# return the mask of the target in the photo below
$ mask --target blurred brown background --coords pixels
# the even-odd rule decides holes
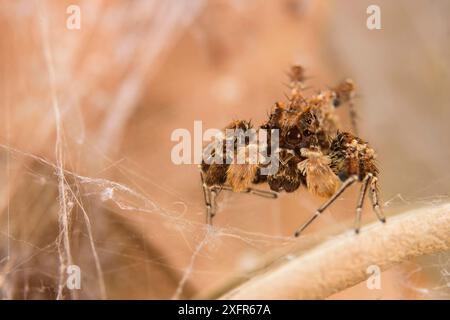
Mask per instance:
[[[232,119],[251,119],[257,124],[263,121],[275,101],[284,99],[286,72],[293,62],[306,66],[312,88],[332,85],[346,77],[354,78],[358,87],[357,109],[361,137],[369,141],[379,153],[382,193],[389,216],[411,206],[447,200],[450,181],[448,172],[450,121],[450,28],[447,15],[450,5],[449,1],[312,1],[300,0],[264,1],[99,1],[0,1],[0,145],[0,297],[8,299],[63,298],[127,298],[152,299],[212,297],[268,265],[282,261],[339,231],[352,227],[356,190],[347,193],[301,237],[293,240],[292,233],[323,201],[302,190],[274,201],[236,194],[220,194],[220,208],[213,231],[204,226],[204,209],[197,166],[173,164],[170,159],[172,130],[183,127],[193,132],[193,120],[203,120],[203,128],[222,128]],[[413,261],[383,273],[381,290],[368,290],[364,282],[331,298],[408,299],[449,298],[450,257],[445,254]],[[62,288],[66,280],[65,267],[71,263],[80,266],[82,277],[81,291]],[[367,8],[371,4],[380,5],[382,30],[367,30]],[[77,4],[81,11],[81,29],[71,31],[66,26],[68,5]],[[343,127],[349,129],[346,109],[339,110]],[[363,221],[374,221],[374,215],[366,208]]]

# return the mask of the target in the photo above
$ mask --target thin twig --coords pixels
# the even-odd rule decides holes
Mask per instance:
[[[355,235],[353,231],[347,232],[322,244],[308,252],[280,266],[253,278],[221,297],[223,299],[322,299],[357,284],[370,276],[366,271],[369,266],[376,265],[382,270],[386,270],[393,265],[415,257],[450,250],[450,203],[435,206],[415,209],[392,218],[384,225],[378,222],[372,224],[362,229],[360,235]]]

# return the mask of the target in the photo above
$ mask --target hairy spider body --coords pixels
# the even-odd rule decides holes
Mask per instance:
[[[224,133],[222,140],[222,154],[220,158],[220,163],[212,162],[214,163],[207,163],[204,161],[202,161],[201,170],[204,175],[204,181],[208,187],[209,186],[222,185],[226,183],[227,179],[227,174],[229,170],[230,163],[232,162],[230,158],[234,154],[227,154],[226,150],[227,144],[227,138]],[[243,133],[247,132],[248,130],[253,128],[250,121],[240,120],[235,120],[225,127],[225,133],[227,129],[236,130],[242,130]],[[233,152],[236,153],[237,151],[237,140],[235,136],[231,137],[232,141],[228,142],[233,145]],[[216,149],[212,149],[209,156],[214,158]]]
[[[347,179],[350,175],[356,175],[359,181],[361,181],[365,178],[367,174],[371,174],[374,178],[378,176],[378,170],[375,163],[375,151],[366,144],[368,143],[350,133],[344,132],[339,132],[333,140],[330,149],[330,157],[332,160],[331,166],[334,172],[343,180]]]
[[[350,104],[356,88],[352,80],[347,79],[334,88],[320,92],[309,97],[303,95],[305,76],[302,66],[294,66],[289,74],[291,93],[286,104],[276,103],[266,121],[258,128],[267,130],[267,156],[276,154],[278,159],[278,171],[264,176],[261,172],[265,165],[257,161],[250,161],[250,153],[258,149],[257,141],[251,141],[245,134],[251,130],[255,131],[249,121],[235,120],[224,129],[238,129],[245,135],[244,144],[235,136],[223,135],[221,139],[223,146],[221,158],[227,161],[223,163],[203,163],[200,167],[204,196],[207,209],[207,220],[210,224],[216,212],[215,198],[221,190],[250,193],[276,199],[277,193],[284,192],[291,193],[297,190],[303,185],[313,194],[326,198],[326,202],[295,232],[296,237],[306,228],[350,186],[356,182],[362,183],[356,209],[355,231],[359,233],[361,213],[367,191],[369,191],[373,209],[380,221],[386,222],[379,203],[378,171],[375,161],[375,151],[363,140],[351,133],[339,131],[337,118],[334,109],[344,103]],[[273,149],[269,143],[273,130],[278,130],[279,141],[278,148]],[[251,186],[262,183],[267,183],[271,191],[256,190]],[[232,154],[227,153],[226,145],[232,145]],[[244,159],[244,163],[235,162],[236,158]],[[214,158],[215,150],[208,155]]]
[[[255,179],[259,169],[257,163],[250,163],[249,159],[250,149],[258,147],[254,144],[250,144],[242,148],[238,148],[237,152],[246,162],[245,164],[241,164],[235,163],[230,164],[227,170],[226,177],[227,175],[227,184],[231,187],[234,192],[240,192],[244,191],[249,188]]]
[[[337,190],[340,184],[339,178],[330,167],[331,161],[330,157],[324,154],[316,148],[317,149],[302,149],[301,151],[302,155],[305,159],[298,164],[298,168],[306,179],[306,185],[308,190],[313,194],[322,197],[331,197]]]
[[[285,149],[281,149],[279,153],[279,162],[280,166],[278,172],[272,175],[268,175],[267,182],[271,190],[277,192],[285,191],[285,192],[289,193],[293,192],[299,188],[302,183],[303,176],[301,172],[297,166],[300,161],[300,157],[296,156],[294,152]]]

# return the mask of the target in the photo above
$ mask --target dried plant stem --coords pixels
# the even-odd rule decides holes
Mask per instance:
[[[378,265],[382,271],[395,264],[419,256],[450,250],[450,203],[440,205],[412,210],[389,219],[385,225],[378,222],[372,224],[363,229],[359,236],[349,231],[318,246],[305,254],[294,259],[281,266],[253,278],[221,297],[223,299],[322,299],[357,284],[366,279],[369,275],[366,271],[369,265]]]

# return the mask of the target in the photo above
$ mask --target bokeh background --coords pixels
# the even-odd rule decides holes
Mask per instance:
[[[357,188],[347,193],[299,239],[292,238],[292,232],[324,201],[302,190],[274,201],[246,195],[222,193],[219,198],[220,209],[212,230],[207,227],[197,166],[172,164],[170,134],[179,127],[193,131],[194,120],[203,120],[203,128],[223,128],[231,119],[250,119],[257,124],[263,121],[275,101],[284,100],[286,72],[293,62],[306,66],[310,86],[325,88],[349,76],[355,80],[358,90],[356,105],[360,135],[377,150],[381,173],[382,194],[388,216],[414,206],[448,201],[450,145],[450,30],[448,1],[379,1],[236,0],[120,1],[0,0],[0,297],[6,299],[105,298],[146,299],[215,298],[235,284],[307,250],[319,242],[352,227]],[[450,295],[450,255],[445,253],[400,264],[382,274],[381,290],[369,290],[365,282],[330,297],[347,299],[447,299]],[[81,268],[81,290],[66,289],[66,267],[72,263]],[[382,30],[368,30],[366,8],[372,4],[380,5]],[[70,31],[67,27],[69,5],[79,5],[82,28]],[[346,108],[339,111],[343,128],[350,129]],[[365,208],[364,223],[376,220],[369,208]]]

